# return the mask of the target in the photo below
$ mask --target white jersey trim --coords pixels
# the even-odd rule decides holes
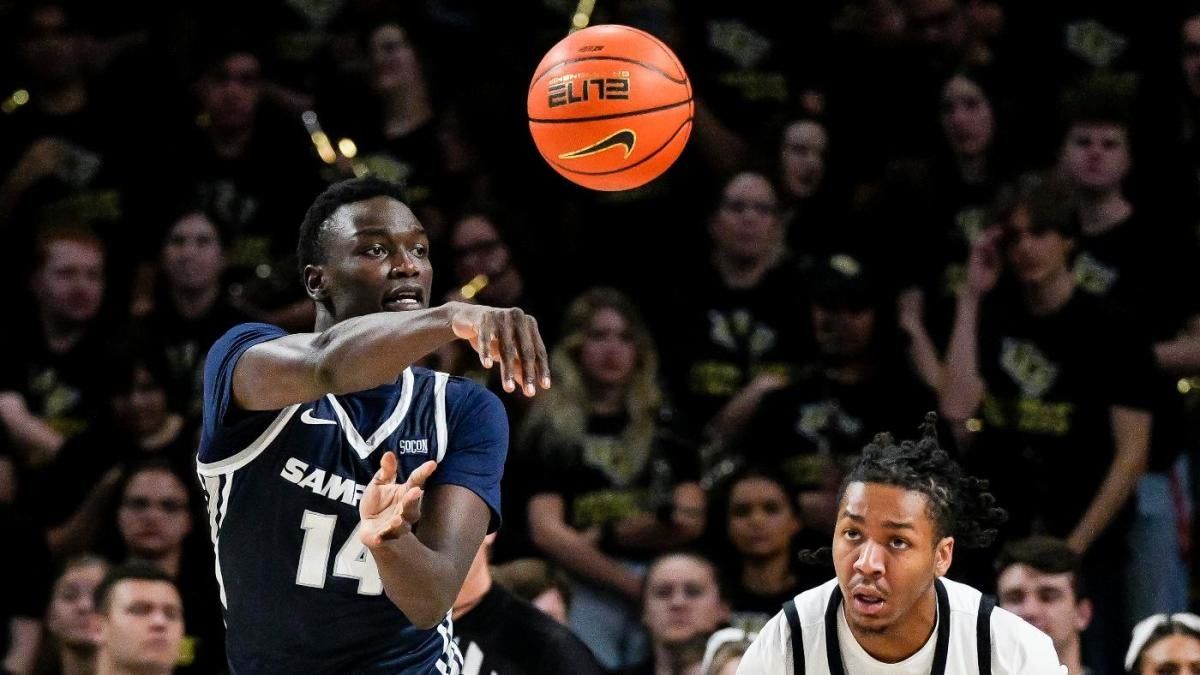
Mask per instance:
[[[210,463],[204,463],[197,460],[197,473],[201,476],[212,476],[234,472],[248,464],[260,454],[271,444],[298,409],[301,404],[294,404],[280,411],[274,420],[250,446],[235,455],[219,461]]]
[[[437,443],[437,451],[436,460],[439,464],[445,456],[447,449],[448,431],[447,426],[445,397],[449,374],[442,372],[435,372],[435,420]]]
[[[402,390],[401,399],[389,418],[367,439],[363,439],[350,418],[333,394],[326,395],[331,404],[340,426],[348,442],[361,459],[366,459],[398,428],[406,415],[412,401],[414,378],[411,368],[406,368],[402,375]]]

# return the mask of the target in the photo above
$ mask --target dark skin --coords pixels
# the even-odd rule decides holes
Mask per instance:
[[[232,389],[236,403],[246,410],[272,410],[317,399],[328,393],[347,394],[395,382],[405,368],[456,338],[468,341],[486,368],[498,363],[505,391],[514,392],[519,386],[527,397],[550,386],[547,352],[534,319],[517,308],[502,309],[456,302],[428,308],[432,275],[428,239],[418,220],[404,204],[384,195],[339,207],[323,230],[324,260],[305,267],[305,288],[317,307],[314,332],[290,335],[254,346],[236,363]],[[437,626],[452,605],[485,534],[490,512],[482,499],[464,487],[444,484],[423,490],[437,463],[427,462],[398,484],[396,455],[388,451],[360,502],[360,537],[374,557],[387,595],[418,628]]]

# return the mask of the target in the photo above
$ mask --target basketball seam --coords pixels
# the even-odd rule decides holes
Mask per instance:
[[[693,99],[689,98],[678,102],[650,108],[596,116],[558,119],[529,118],[529,123],[544,124],[555,124],[597,121],[626,117],[652,113],[670,109],[683,105],[692,103]]]
[[[654,65],[626,57],[606,56],[588,56],[586,57],[572,58],[560,61],[536,76],[530,84],[528,91],[532,91],[539,81],[552,71],[562,66],[574,63],[597,60],[619,61],[636,64],[659,74],[673,83],[684,85],[688,84],[687,78],[676,78]]]
[[[547,159],[555,166],[567,172],[575,174],[590,176],[605,176],[620,173],[638,166],[654,157],[671,143],[679,134],[684,127],[692,123],[694,118],[690,117],[683,121],[680,125],[665,142],[646,156],[634,163],[614,170],[599,172],[590,172],[573,169],[564,166],[559,162]]]
[[[614,27],[641,35],[650,39],[671,62],[675,64],[679,71],[686,79],[686,73],[679,58],[662,40],[647,32],[628,26],[617,24],[612,24]]]

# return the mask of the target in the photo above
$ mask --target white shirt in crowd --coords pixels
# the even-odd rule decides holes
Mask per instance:
[[[991,614],[992,675],[1065,675],[1068,669],[1060,664],[1050,638],[1012,613],[996,607]],[[981,593],[972,587],[943,578],[950,606],[950,629],[946,668],[947,675],[978,675],[978,657],[976,647],[977,617]],[[854,639],[843,610],[838,612],[837,630],[842,661],[847,675],[930,675],[933,666],[937,634],[936,626],[926,644],[909,658],[897,663],[885,663],[872,658]],[[737,675],[793,675],[793,665],[791,630],[782,610],[766,624],[741,660]],[[825,644],[825,615],[831,595],[838,582],[834,579],[822,585],[804,592],[795,599],[802,627],[806,672],[819,674],[830,673]],[[938,615],[938,622],[946,619]]]

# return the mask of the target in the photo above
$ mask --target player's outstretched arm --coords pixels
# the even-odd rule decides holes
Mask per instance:
[[[512,392],[519,386],[528,397],[535,394],[538,387],[549,388],[550,379],[546,349],[533,317],[516,308],[498,308],[454,302],[433,308],[401,312],[383,312],[347,319],[320,333],[293,334],[253,346],[238,361],[233,374],[233,394],[238,405],[245,410],[272,410],[317,399],[327,393],[341,394],[364,390],[394,382],[404,369],[453,339],[468,339],[486,368],[499,363],[505,390]]]
[[[374,558],[387,596],[415,626],[426,629],[436,626],[450,610],[484,536],[490,514],[483,500],[467,488],[451,484],[436,485],[425,494],[424,485],[438,465],[429,461],[411,473],[404,483],[396,483],[397,461],[394,453],[387,452],[360,503],[360,537]]]

